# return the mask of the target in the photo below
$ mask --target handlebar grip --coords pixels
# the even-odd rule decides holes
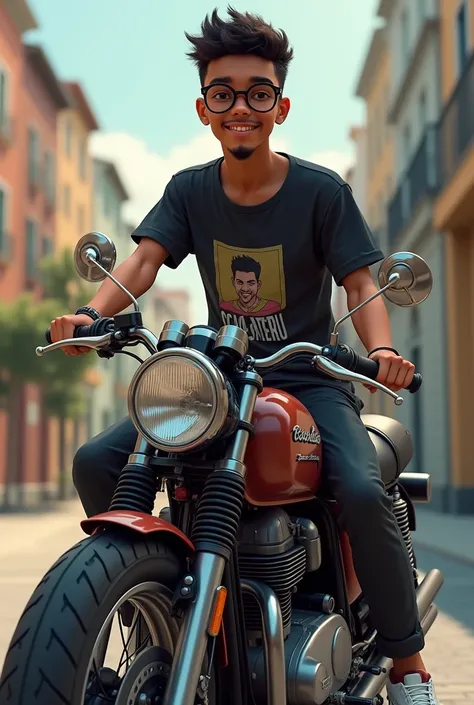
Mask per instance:
[[[114,330],[114,319],[109,317],[101,318],[89,325],[79,326],[75,328],[73,335],[74,338],[103,335]],[[51,335],[51,331],[49,327],[45,333],[45,337],[48,343],[52,344]]]
[[[340,345],[338,346],[326,346],[323,350],[323,354],[338,364],[353,372],[363,375],[374,380],[376,379],[379,371],[379,362],[360,355],[347,345]],[[421,373],[415,373],[412,381],[406,389],[411,393],[415,393],[420,389],[423,379]]]

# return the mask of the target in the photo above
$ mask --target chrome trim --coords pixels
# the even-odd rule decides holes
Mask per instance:
[[[88,347],[92,349],[100,349],[109,344],[115,333],[108,333],[101,336],[95,336],[80,338],[74,338],[66,339],[44,346],[38,346],[35,351],[37,356],[42,356],[47,353],[68,346],[73,346]]]
[[[166,342],[173,342],[178,347],[184,344],[185,338],[190,327],[185,322],[176,319],[166,321],[159,337],[158,344]]]
[[[130,417],[137,430],[153,447],[168,452],[174,452],[178,453],[192,450],[215,437],[222,428],[226,420],[229,408],[229,399],[225,380],[222,373],[211,360],[198,351],[188,348],[170,348],[153,354],[137,369],[130,383],[128,395],[128,409]],[[213,405],[214,415],[206,431],[192,441],[185,444],[159,442],[151,436],[149,430],[142,426],[137,414],[134,401],[137,388],[143,375],[149,367],[171,357],[180,357],[197,363],[208,377],[213,389]]]
[[[255,368],[258,370],[262,370],[270,368],[275,365],[278,365],[284,362],[293,355],[304,354],[313,355],[321,355],[323,347],[312,343],[294,343],[286,346],[277,352],[265,358],[255,359]]]
[[[134,329],[131,334],[130,339],[139,339],[145,346],[151,354],[156,353],[158,344],[158,340],[154,334],[151,331],[144,327]]]
[[[266,585],[252,580],[241,580],[242,592],[250,594],[256,601],[259,607],[262,618],[267,694],[267,705],[286,705],[287,701],[286,669],[283,626],[280,605],[277,597],[274,591]]]
[[[386,292],[390,288],[397,283],[401,276],[397,273],[395,273],[388,278],[388,283],[362,302],[339,319],[335,324],[330,337],[330,345],[335,347],[338,343],[338,329],[344,321],[352,317],[352,315],[364,307],[373,300]]]
[[[247,354],[249,346],[249,341],[247,332],[238,326],[232,325],[225,325],[220,328],[215,343],[214,350],[216,351],[220,348],[236,350],[243,358]]]
[[[214,554],[199,552],[196,557],[193,570],[196,584],[196,596],[193,602],[187,608],[176,646],[171,671],[163,701],[163,705],[194,705],[198,683],[200,678],[208,640],[207,628],[214,603],[216,589],[221,585],[226,561],[220,556]]]
[[[214,330],[207,327],[203,325],[198,325],[188,329],[186,336],[186,341],[191,340],[195,335],[204,337],[215,341],[218,333]]]
[[[393,398],[395,405],[400,406],[405,400],[394,392],[380,383],[365,376],[348,370],[328,358],[320,355],[316,355],[313,361],[316,366],[323,372],[336,379],[347,381],[357,381],[363,383],[369,384],[384,392]]]

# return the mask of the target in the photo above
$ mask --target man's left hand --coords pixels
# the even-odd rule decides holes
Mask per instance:
[[[408,387],[412,380],[415,372],[415,366],[410,362],[397,355],[393,352],[388,350],[380,350],[373,353],[370,358],[379,362],[379,372],[377,377],[377,381],[395,392],[401,389]],[[378,389],[369,385],[365,385],[372,394]]]

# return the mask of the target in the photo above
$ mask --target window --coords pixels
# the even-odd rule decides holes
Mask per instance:
[[[48,150],[45,154],[44,168],[45,178],[45,194],[48,201],[50,205],[54,205],[55,201],[55,165],[54,154]]]
[[[63,194],[63,206],[64,214],[68,217],[70,216],[71,208],[71,194],[69,185],[64,185]]]
[[[26,263],[25,263],[27,279],[31,280],[35,278],[37,271],[37,232],[36,223],[33,221],[28,219],[26,222]]]
[[[29,184],[32,186],[39,186],[40,166],[40,143],[39,134],[36,128],[30,126],[28,133],[28,162]]]
[[[469,50],[468,48],[469,44],[468,39],[468,23],[466,2],[464,0],[461,4],[456,17],[456,35],[457,57],[458,72],[462,73],[467,63]]]
[[[0,133],[4,131],[4,130],[7,125],[7,117],[8,119],[7,110],[7,77],[6,72],[2,69],[0,69]]]
[[[53,240],[50,236],[46,235],[43,236],[42,251],[42,256],[44,257],[48,257],[53,254],[54,250],[54,244]]]
[[[86,140],[82,139],[79,144],[79,173],[82,180],[86,180],[87,174],[87,145]]]
[[[70,116],[67,116],[65,120],[64,127],[64,133],[65,151],[67,156],[70,157],[72,153],[72,121]]]
[[[420,94],[419,101],[419,113],[420,133],[423,134],[426,128],[427,124],[427,107],[426,94],[424,89]]]
[[[411,130],[409,125],[405,125],[403,132],[403,151],[405,166],[406,166],[408,162],[411,155]]]

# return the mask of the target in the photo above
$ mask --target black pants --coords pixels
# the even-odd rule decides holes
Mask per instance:
[[[419,620],[411,567],[406,547],[391,509],[391,502],[381,481],[375,449],[360,418],[360,402],[352,392],[327,385],[316,385],[291,391],[309,410],[318,425],[322,439],[324,476],[330,490],[341,507],[340,522],[350,539],[357,576],[370,606],[372,622],[378,633],[378,648],[387,657],[406,657],[421,651],[425,643]],[[107,511],[119,475],[135,445],[138,434],[128,418],[98,435],[78,450],[74,460],[73,473],[74,483],[88,516]]]

